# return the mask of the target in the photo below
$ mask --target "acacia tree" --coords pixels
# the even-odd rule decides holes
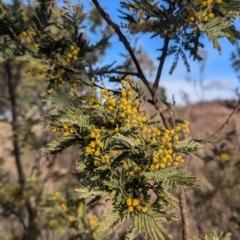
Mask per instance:
[[[1,225],[4,230],[0,234],[0,239],[36,239],[57,237],[61,239],[77,239],[79,232],[78,227],[74,223],[77,217],[80,225],[84,225],[85,232],[81,231],[81,236],[88,239],[93,238],[96,223],[98,219],[94,216],[86,216],[87,208],[83,206],[82,201],[72,195],[76,186],[76,182],[73,178],[67,181],[72,162],[76,161],[73,157],[75,152],[71,151],[60,156],[40,156],[38,150],[46,145],[51,138],[51,134],[44,132],[39,123],[45,112],[46,106],[45,98],[47,83],[43,74],[44,64],[26,61],[22,61],[12,58],[5,59],[4,55],[0,54],[1,68],[0,80],[1,90],[0,104],[2,117],[1,118],[1,144],[0,179],[0,209]],[[2,10],[1,17],[10,12],[13,16],[17,12],[22,15],[23,20],[30,28],[29,17],[29,13],[33,7],[14,2],[13,4],[6,4]],[[32,39],[31,30],[25,34],[21,35],[19,39],[23,47],[29,47]],[[68,158],[65,171],[61,173],[61,158]],[[50,26],[49,29],[50,36],[56,37],[57,29]],[[12,157],[15,163],[17,179],[14,175],[14,167],[10,166]],[[98,22],[99,26],[95,27],[98,31],[101,27]],[[8,150],[9,142],[13,144]],[[2,36],[1,40],[5,39],[6,35]],[[37,70],[41,74],[34,74]],[[96,25],[92,20],[91,25]],[[56,14],[60,9],[56,8]]]
[[[66,2],[67,7],[57,16],[54,11],[53,4],[41,2],[31,18],[31,25],[25,23],[17,1],[11,9],[1,4],[0,32],[1,36],[1,53],[4,60],[15,59],[22,61],[31,61],[45,66],[41,69],[35,68],[28,70],[32,74],[43,74],[48,84],[47,93],[60,92],[57,96],[50,99],[55,112],[50,110],[45,119],[46,124],[59,138],[51,142],[42,152],[46,154],[56,154],[71,146],[75,146],[81,151],[76,166],[78,171],[77,176],[81,185],[77,190],[80,199],[90,199],[88,205],[93,205],[104,199],[111,202],[112,206],[99,225],[97,238],[104,239],[123,222],[129,218],[134,220],[127,230],[122,232],[122,239],[134,239],[140,232],[148,239],[164,239],[168,234],[162,222],[177,220],[173,210],[178,207],[178,201],[171,193],[180,191],[179,197],[183,228],[183,238],[189,240],[183,186],[197,186],[196,179],[183,169],[184,156],[191,154],[198,154],[201,145],[188,136],[189,124],[181,119],[174,119],[172,104],[161,105],[158,90],[165,59],[172,54],[174,58],[170,73],[176,68],[179,57],[183,60],[187,71],[191,71],[187,53],[195,60],[202,60],[198,50],[204,45],[199,41],[204,34],[213,42],[215,48],[222,51],[218,39],[225,36],[232,43],[240,36],[232,21],[240,12],[240,1],[156,1],[134,0],[122,3],[122,17],[127,23],[121,26],[114,22],[97,0],[92,0],[95,10],[115,33],[123,44],[134,65],[134,69],[128,70],[127,62],[117,66],[111,63],[102,67],[98,66],[99,54],[104,54],[111,35],[106,33],[96,44],[90,44],[81,31],[85,17],[82,13],[82,5],[74,6]],[[151,83],[147,78],[128,39],[129,36],[137,33],[148,33],[163,40],[155,81]],[[134,81],[135,77],[140,79],[148,89],[151,98],[147,99],[143,90]],[[151,104],[157,109],[153,115],[149,115],[144,109],[145,101]],[[90,86],[93,93],[79,96],[79,90],[85,85]],[[119,88],[112,90],[107,88],[106,79],[119,83]],[[21,38],[27,35],[30,39],[28,45],[22,43]],[[48,28],[54,26],[58,34],[53,35]],[[128,28],[127,34],[123,33],[122,28]],[[69,89],[69,95],[60,93]],[[20,184],[25,183],[19,174]]]

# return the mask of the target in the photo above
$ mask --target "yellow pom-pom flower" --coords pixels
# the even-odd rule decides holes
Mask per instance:
[[[126,201],[126,203],[128,207],[132,206],[133,202],[133,199],[131,198],[127,198]]]

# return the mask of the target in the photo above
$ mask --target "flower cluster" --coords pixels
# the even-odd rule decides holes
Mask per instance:
[[[182,129],[183,133],[187,134],[191,133],[190,132],[189,122],[186,120],[184,120],[182,125]]]
[[[93,215],[88,218],[88,223],[91,229],[94,229],[97,225],[99,220],[97,216],[95,215]]]
[[[54,209],[56,209],[59,213],[66,214],[66,219],[70,225],[76,222],[77,222],[78,218],[83,216],[83,203],[81,202],[78,203],[78,205],[76,205],[76,211],[75,209],[75,205],[74,208],[75,213],[73,215],[73,206],[70,204],[69,203],[65,196],[58,191],[56,191],[52,194],[52,198],[48,198],[51,199],[51,204],[54,204]],[[51,219],[50,221],[50,225],[54,225],[54,223]],[[55,227],[57,226],[53,226],[51,227]],[[49,206],[49,203],[48,204]]]
[[[188,21],[193,22],[202,22],[200,21],[206,22],[215,17],[214,10],[214,5],[218,5],[222,3],[222,0],[206,0],[202,1],[198,0],[194,0],[194,3],[199,7],[199,11],[195,11],[188,17]]]
[[[230,155],[228,153],[224,153],[224,152],[220,154],[220,161],[223,162],[229,162],[230,160]]]
[[[196,0],[179,5],[179,9],[174,16],[176,19],[176,24],[172,25],[173,24],[164,24],[160,27],[156,26],[154,18],[146,17],[149,15],[148,11],[143,10],[139,6],[135,5],[134,9],[131,5],[128,6],[129,10],[133,10],[136,17],[135,21],[128,22],[127,24],[122,24],[123,28],[127,26],[132,34],[139,31],[146,32],[157,32],[163,38],[167,36],[170,40],[177,34],[183,30],[182,25],[177,23],[182,21],[188,24],[186,25],[194,30],[197,25],[201,29],[201,24],[205,23],[212,19],[216,16],[221,15],[221,11],[218,10],[218,6],[222,4],[223,0]],[[153,8],[156,3],[149,1],[149,4],[152,4]],[[230,14],[234,17],[235,12]],[[169,0],[170,3],[174,2],[173,0]]]
[[[130,175],[133,176],[139,175],[142,171],[146,170],[152,172],[168,167],[175,166],[179,166],[180,163],[184,163],[184,160],[181,155],[175,153],[175,151],[174,147],[179,143],[180,139],[180,133],[182,133],[182,129],[180,125],[178,125],[173,129],[169,130],[169,129],[164,130],[166,131],[161,131],[156,128],[149,129],[148,127],[147,131],[150,134],[144,139],[144,135],[143,134],[143,139],[147,142],[151,143],[149,144],[154,144],[154,146],[158,146],[150,159],[152,159],[145,164],[146,165],[142,164],[138,166],[133,166],[129,167]],[[138,140],[140,141],[139,137],[136,141]],[[128,166],[125,167],[128,168]]]
[[[134,90],[131,86],[131,78],[129,77],[121,81],[122,87],[120,95],[114,95],[113,92],[104,87],[101,91],[101,95],[102,99],[97,99],[96,93],[92,93],[86,102],[86,107],[95,105],[104,107],[108,111],[115,117],[110,117],[107,119],[108,127],[96,128],[92,129],[89,134],[89,142],[85,149],[85,154],[92,156],[92,162],[95,167],[98,167],[104,165],[110,165],[111,161],[114,157],[110,151],[110,153],[103,150],[105,143],[101,132],[107,131],[111,134],[115,134],[122,131],[127,128],[134,128],[138,134],[130,137],[138,143],[146,143],[154,146],[155,150],[151,158],[151,161],[146,164],[141,164],[141,166],[128,166],[129,171],[132,176],[136,175],[141,170],[148,170],[152,172],[161,169],[172,166],[177,166],[185,161],[184,160],[181,155],[175,153],[175,147],[180,141],[183,134],[187,134],[190,132],[189,128],[189,124],[186,120],[182,124],[178,124],[172,129],[159,130],[159,128],[151,126],[148,117],[140,111],[138,111],[140,104],[140,100],[133,96],[136,94]],[[58,132],[58,137],[66,137],[74,133],[74,128],[66,123],[59,123],[58,126],[52,128],[52,132]]]
[[[37,38],[36,38],[40,33],[39,31],[31,27],[26,31],[23,31],[18,37],[21,43],[26,45],[32,49],[36,51],[40,50],[39,49],[39,43],[37,42]]]
[[[62,39],[59,43],[58,49],[52,57],[50,63],[43,64],[37,65],[36,67],[26,70],[26,73],[30,73],[34,77],[37,75],[43,75],[49,84],[48,90],[50,91],[53,90],[58,91],[60,86],[69,83],[70,87],[70,92],[76,93],[76,83],[71,81],[69,74],[65,69],[69,64],[73,64],[78,60],[80,49],[79,47],[74,45],[75,44],[70,44],[67,39]],[[25,45],[31,49],[41,53],[41,51],[44,51],[44,44],[41,44],[40,35],[41,37],[41,32],[31,27],[24,31],[18,36],[21,43]],[[55,41],[59,41],[60,38],[63,38],[62,34],[56,34],[60,31],[52,27],[45,32],[46,36],[44,36],[46,39],[51,38]],[[56,57],[59,60],[56,65],[55,63]],[[55,64],[54,68],[48,66]]]
[[[99,220],[97,216],[96,215],[92,215],[90,216],[89,216],[87,220],[87,224],[89,227],[93,232],[93,236],[97,238],[98,237],[100,236],[102,232],[101,233],[101,228],[98,226]]]
[[[134,212],[134,210],[137,210],[139,212],[146,213],[148,210],[148,206],[147,208],[146,204],[142,203],[140,199],[131,198],[127,198],[126,200],[126,204],[128,207],[128,211],[130,212]]]
[[[70,45],[69,48],[66,53],[66,61],[69,62],[77,61],[78,59],[78,54],[80,50],[80,48],[73,45]]]
[[[99,105],[103,106],[115,116],[119,119],[109,118],[108,121],[111,125],[115,127],[115,132],[118,132],[120,129],[120,125],[127,125],[130,127],[132,126],[136,128],[139,127],[145,129],[145,123],[147,123],[147,116],[141,116],[137,110],[140,104],[140,100],[133,97],[134,91],[131,86],[132,79],[129,75],[126,79],[121,81],[122,87],[120,96],[114,95],[112,91],[110,91],[106,88],[101,89],[101,97],[103,100],[96,98],[96,94],[93,92],[87,102],[87,104],[91,106],[94,105]]]
[[[102,148],[104,147],[104,143],[105,142],[101,141],[101,133],[100,129],[93,129],[90,134],[90,138],[93,139],[85,149],[85,153],[92,156],[93,158],[93,160],[94,166],[98,167],[102,165],[110,165],[111,156],[108,154],[104,154]]]
[[[59,123],[57,127],[53,127],[52,130],[53,134],[54,133],[58,132],[58,136],[59,138],[64,136],[65,137],[69,136],[70,134],[74,134],[74,128],[70,126],[66,123],[65,122],[63,123]]]
[[[142,101],[136,86],[130,77],[121,80],[121,89],[115,94],[104,86],[100,91],[101,98],[97,99],[97,93],[93,92],[86,100],[85,104],[81,106],[83,112],[87,114],[86,118],[90,121],[89,126],[84,131],[82,151],[84,152],[82,160],[84,162],[86,170],[90,169],[97,173],[107,170],[105,177],[110,176],[112,171],[122,166],[125,170],[130,182],[135,181],[138,186],[147,185],[154,180],[151,176],[144,177],[143,173],[155,173],[163,169],[170,167],[178,166],[184,162],[182,155],[177,151],[177,147],[189,132],[189,123],[186,121],[178,122],[170,129],[162,129],[157,126],[152,124],[152,117],[147,115],[141,108]],[[114,150],[115,142],[111,140],[120,136],[126,137],[137,146],[147,147],[149,151],[147,155],[140,160],[136,153],[127,150],[121,149]],[[133,196],[136,198],[127,198],[126,203],[129,212],[143,213],[147,212],[150,205],[148,202],[148,196],[142,197],[136,186]],[[60,137],[66,137],[78,130],[69,124],[63,122],[52,128],[52,132],[57,132]],[[96,111],[96,115],[101,115],[102,121],[96,120],[96,116],[91,116],[91,111]],[[112,191],[114,187],[107,184],[104,187],[106,191]],[[122,156],[127,155],[120,160],[115,160]],[[95,89],[93,81],[91,83],[92,88]],[[102,109],[99,113],[97,109]],[[104,111],[104,115],[99,114]],[[107,169],[111,170],[108,173]]]
[[[37,75],[42,75],[46,70],[46,66],[43,64],[38,64],[37,66],[30,69],[28,69],[24,72],[29,73],[31,73],[33,77]]]

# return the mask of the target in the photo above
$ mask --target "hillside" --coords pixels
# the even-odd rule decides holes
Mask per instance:
[[[211,161],[207,166],[202,159],[190,156],[186,162],[186,167],[192,174],[197,176],[202,188],[193,190],[188,188],[187,193],[187,200],[191,237],[208,232],[213,228],[217,230],[232,231],[234,235],[234,239],[240,239],[240,232],[237,225],[229,225],[230,214],[234,215],[236,213],[232,212],[228,214],[222,211],[225,202],[217,201],[213,197],[210,202],[210,211],[208,204],[206,207],[199,199],[202,194],[207,191],[213,190],[216,186],[210,181],[206,174],[207,170],[210,174],[216,167],[217,169],[218,160]],[[226,107],[226,101],[214,101],[195,104],[184,107],[177,107],[176,112],[176,117],[190,121],[191,133],[191,137],[199,139],[204,139],[214,133],[225,121],[233,110]],[[11,135],[11,129],[8,123],[0,123],[0,142],[0,157],[5,159],[6,161],[4,168],[10,172],[15,179],[16,177],[16,171],[13,157],[12,157],[10,152],[11,148],[11,142],[8,140]],[[77,152],[69,149],[65,152],[58,156],[54,170],[62,173],[66,173],[73,170],[74,163],[77,158]],[[240,133],[240,110],[231,119],[231,120],[218,135],[217,138],[222,139],[225,133],[236,128],[237,132]],[[37,150],[33,152],[24,152],[24,167],[30,170],[33,163],[32,161],[39,153]],[[181,230],[180,222],[169,226],[174,237],[172,238],[175,240],[181,239],[179,233]],[[204,146],[205,153],[209,153],[211,149],[211,145],[209,143]],[[214,223],[213,218],[219,215],[222,219],[217,221],[219,223]],[[41,132],[43,127],[39,126],[34,128],[36,132]],[[47,165],[46,159],[42,159],[41,164]],[[216,211],[215,206],[211,208],[211,204],[219,204]],[[238,136],[237,148],[239,149],[240,137]],[[229,198],[233,198],[232,192],[229,193]],[[214,209],[214,213],[211,215],[211,209]],[[228,102],[236,104],[236,102],[232,101]],[[47,186],[51,188],[51,184]],[[236,216],[240,216],[238,212]],[[237,160],[239,164],[239,159]]]

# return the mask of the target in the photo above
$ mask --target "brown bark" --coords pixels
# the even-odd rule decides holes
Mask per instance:
[[[180,189],[179,198],[180,210],[181,214],[182,224],[182,240],[189,240],[189,226],[187,210],[186,198],[185,193],[183,188]]]
[[[11,124],[13,135],[13,153],[15,160],[16,168],[17,168],[19,184],[20,184],[22,188],[24,188],[25,180],[25,176],[22,164],[21,155],[21,151],[19,143],[18,125],[18,121],[17,116],[18,116],[17,107],[17,97],[16,92],[17,86],[20,80],[21,75],[20,77],[21,64],[15,65],[17,69],[15,76],[14,74],[13,76],[12,71],[11,60],[7,60],[5,63],[5,75],[8,88],[11,110],[12,119],[11,120]],[[36,210],[32,205],[29,198],[25,198],[25,203],[28,213],[28,224],[24,239],[29,240],[36,240],[37,238],[37,230],[35,222],[36,214]]]

